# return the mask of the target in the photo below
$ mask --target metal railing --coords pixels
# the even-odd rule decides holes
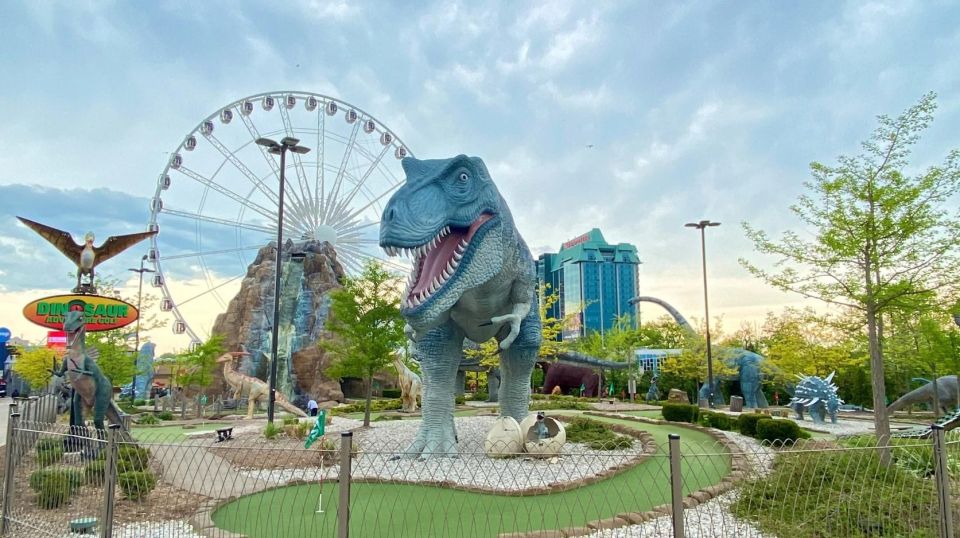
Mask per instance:
[[[519,452],[493,459],[483,441],[494,417],[458,419],[456,452],[422,460],[405,453],[416,432],[416,420],[375,422],[372,428],[358,428],[358,422],[338,418],[310,449],[303,448],[303,439],[313,420],[289,420],[271,440],[264,436],[263,423],[240,421],[135,429],[131,439],[117,430],[79,432],[60,424],[28,421],[14,408],[8,424],[0,531],[8,536],[68,537],[70,529],[85,529],[105,537],[135,537],[460,536],[510,537],[555,536],[631,537],[636,536],[951,536],[959,514],[956,478],[960,477],[960,437],[936,429],[931,439],[905,439],[887,443],[895,464],[882,466],[874,439],[854,438],[769,444],[735,433],[623,416],[600,418],[617,432],[614,441],[567,443],[559,455],[544,457]],[[230,441],[220,441],[223,428],[232,428]]]

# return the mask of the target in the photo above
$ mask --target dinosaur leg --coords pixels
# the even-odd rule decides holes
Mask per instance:
[[[111,402],[112,392],[112,388],[105,379],[101,379],[101,381],[96,383],[95,401],[93,406],[94,416],[94,422],[95,428],[99,431],[105,430],[104,419],[106,415],[107,409]]]
[[[541,343],[542,334],[539,313],[539,309],[534,305],[521,324],[519,335],[509,348],[501,352],[501,382],[499,392],[499,397],[501,416],[509,416],[521,422],[529,414],[529,401],[531,374],[534,367]]]
[[[462,349],[464,334],[458,327],[449,321],[443,325],[429,331],[416,343],[421,356],[422,381],[424,389],[422,400],[422,422],[417,436],[405,452],[406,457],[420,457],[424,458],[456,455],[456,435],[454,427],[454,387]]]
[[[257,400],[251,390],[251,394],[248,395],[248,411],[245,419],[253,419],[254,413],[255,408]]]

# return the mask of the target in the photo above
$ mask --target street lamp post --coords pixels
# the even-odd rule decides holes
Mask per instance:
[[[131,386],[131,404],[136,398],[136,381],[137,375],[136,368],[139,356],[140,332],[140,323],[141,315],[140,313],[142,301],[142,291],[143,273],[147,272],[151,273],[156,271],[144,268],[144,262],[148,259],[147,255],[142,255],[139,269],[133,268],[127,270],[139,273],[138,297],[137,309],[138,313],[136,330],[136,334],[134,358],[134,373]]]
[[[705,249],[705,227],[719,226],[720,222],[712,222],[708,220],[702,220],[696,223],[686,223],[685,226],[699,229],[701,237],[702,269],[703,274],[705,313],[706,343],[708,378],[708,407],[714,407],[714,382],[712,360],[711,340],[708,302],[706,260]]]
[[[275,269],[275,290],[272,329],[270,376],[269,378],[268,423],[273,423],[275,406],[278,355],[279,321],[281,277],[281,260],[283,229],[285,168],[285,155],[288,150],[300,154],[305,154],[311,149],[299,145],[299,140],[292,137],[284,137],[279,143],[273,140],[265,138],[257,138],[256,143],[267,148],[268,153],[280,156],[279,190],[278,205],[278,222]]]

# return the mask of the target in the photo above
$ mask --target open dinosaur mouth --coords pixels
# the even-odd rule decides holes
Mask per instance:
[[[394,256],[402,254],[412,255],[414,259],[414,266],[408,278],[406,292],[401,306],[408,308],[417,307],[440,289],[455,274],[464,254],[467,250],[473,237],[479,228],[495,216],[491,214],[483,213],[467,227],[443,226],[436,236],[422,245],[412,248],[384,247],[387,254]]]

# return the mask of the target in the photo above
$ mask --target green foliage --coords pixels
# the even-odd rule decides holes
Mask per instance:
[[[163,411],[156,414],[156,417],[162,421],[170,421],[174,419],[173,413],[170,411]]]
[[[591,448],[597,450],[612,450],[623,449],[632,447],[634,441],[631,437],[619,435],[614,432],[603,422],[581,417],[575,419],[565,426],[567,441],[586,444]]]
[[[157,424],[161,421],[157,416],[151,413],[145,413],[138,416],[137,423],[143,425],[152,425]]]
[[[105,475],[105,460],[93,460],[86,464],[83,471],[87,483],[94,486],[99,486],[103,484]]]
[[[456,396],[455,397],[455,404],[458,405],[464,405],[466,400],[464,395],[458,395]]]
[[[762,441],[767,441],[771,443],[787,443],[810,438],[810,434],[803,430],[793,420],[766,418],[756,422],[756,438]]]
[[[539,400],[530,403],[529,411],[550,410],[591,410],[592,408],[590,404],[584,402],[573,400]]]
[[[304,440],[312,428],[313,427],[313,423],[306,421],[296,421],[295,419],[294,423],[289,424],[285,421],[282,429],[285,435],[291,438],[300,440]]]
[[[388,400],[376,400],[372,401],[370,407],[371,411],[376,411],[395,410],[402,409],[402,402],[398,399],[392,399]],[[332,409],[328,413],[328,419],[333,415],[342,415],[356,413],[365,411],[366,407],[365,403],[352,404],[342,405]]]
[[[217,367],[216,359],[224,353],[223,335],[214,334],[208,340],[191,351],[180,354],[175,359],[176,365],[174,379],[179,386],[199,392],[213,381],[213,374]]]
[[[63,440],[60,438],[45,438],[38,441],[36,445],[37,461],[42,466],[52,465],[58,463],[62,460],[64,452],[63,445]]]
[[[728,431],[734,428],[734,420],[728,415],[724,413],[715,412],[704,410],[699,411],[698,423],[703,426]]]
[[[44,347],[25,348],[13,364],[12,369],[34,389],[40,389],[46,387],[52,376],[51,370],[59,368],[60,364],[56,357],[54,350]]]
[[[37,503],[41,508],[50,509],[57,508],[66,502],[84,482],[84,476],[82,472],[75,469],[53,468],[51,469],[41,469],[32,473],[29,479],[30,486],[37,494]]]
[[[876,450],[846,450],[842,451],[800,451],[782,452],[777,455],[772,474],[745,483],[731,509],[735,515],[754,522],[765,535],[799,538],[820,538],[830,536],[861,538],[876,536],[935,536],[938,513],[933,481],[918,478],[896,466],[888,467],[881,464]]]
[[[145,471],[148,467],[150,453],[149,449],[141,447],[131,446],[121,446],[118,450],[118,458],[117,463],[118,473]]]
[[[472,400],[477,401],[484,401],[488,400],[489,396],[490,395],[486,392],[479,391],[475,393],[474,392],[472,399]]]
[[[756,413],[742,413],[737,419],[737,429],[741,434],[753,437],[757,436],[757,422],[761,420],[771,418],[767,415]]]
[[[282,422],[283,426],[295,425],[299,423],[299,421],[297,417],[291,416],[290,416],[283,417]]]
[[[382,396],[385,398],[400,398],[402,395],[402,390],[398,388],[396,389],[382,389]]]
[[[327,329],[334,334],[334,338],[321,341],[319,345],[333,357],[333,362],[325,373],[332,378],[359,377],[366,381],[368,389],[367,408],[365,412],[364,425],[369,426],[369,406],[373,375],[391,363],[396,350],[403,348],[406,343],[406,337],[403,331],[404,323],[399,307],[402,292],[401,279],[387,272],[379,262],[372,260],[367,262],[357,277],[344,279],[343,287],[331,293],[330,316],[327,321]]]
[[[403,418],[402,416],[393,414],[385,414],[377,417],[373,420],[374,422],[389,421],[402,420]]]
[[[272,422],[268,422],[266,426],[263,433],[264,437],[269,440],[274,440],[282,431],[282,427]]]
[[[135,399],[133,403],[134,406],[142,406],[146,405],[146,401],[143,399]]]
[[[695,405],[690,404],[672,403],[665,403],[662,408],[662,414],[665,420],[676,422],[682,422],[695,423],[700,409]]]
[[[126,498],[130,500],[137,501],[142,499],[156,487],[156,477],[151,471],[131,471],[129,472],[120,472],[117,477],[117,483]]]
[[[100,353],[96,362],[104,376],[115,386],[129,384],[137,372],[132,342],[126,338],[129,333],[128,329],[113,330],[91,333],[87,333],[86,344],[88,350],[95,349]]]

